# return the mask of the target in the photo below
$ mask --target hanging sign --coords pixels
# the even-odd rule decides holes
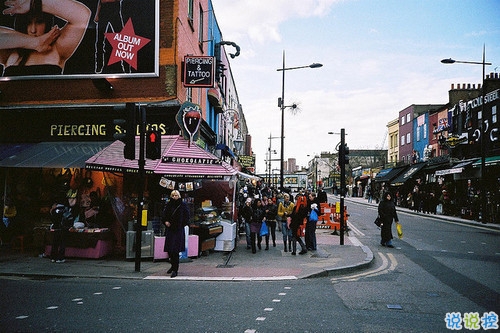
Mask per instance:
[[[184,73],[183,82],[185,87],[214,87],[215,63],[215,57],[207,56],[184,56]]]

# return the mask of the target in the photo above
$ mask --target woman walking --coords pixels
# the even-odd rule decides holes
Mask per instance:
[[[392,224],[394,220],[397,224],[399,222],[394,202],[392,199],[392,195],[388,192],[385,192],[383,196],[382,200],[379,204],[378,209],[378,213],[380,218],[382,222],[381,231],[381,245],[393,248],[392,239],[393,239],[392,230]]]

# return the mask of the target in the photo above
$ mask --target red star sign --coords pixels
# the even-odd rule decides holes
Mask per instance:
[[[151,41],[149,39],[136,35],[134,29],[131,18],[129,19],[120,33],[105,33],[106,38],[112,46],[112,52],[108,62],[108,66],[120,61],[125,61],[133,68],[137,70],[137,57],[138,51]]]

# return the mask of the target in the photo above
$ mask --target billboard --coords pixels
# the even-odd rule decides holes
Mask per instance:
[[[159,64],[159,0],[33,0],[29,1],[13,0],[0,3],[0,80],[62,78],[137,77],[158,77]]]

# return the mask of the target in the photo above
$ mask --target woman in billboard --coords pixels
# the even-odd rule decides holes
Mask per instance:
[[[8,0],[3,3],[7,8],[3,10],[3,15],[15,15],[14,29],[7,27],[0,27],[0,63],[4,66],[3,76],[47,75],[63,74],[65,64],[78,47],[86,31],[91,14],[90,9],[78,1],[70,0]],[[55,16],[67,22],[62,28],[54,24]]]

